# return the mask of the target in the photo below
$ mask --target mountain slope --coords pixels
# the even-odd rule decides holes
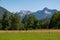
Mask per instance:
[[[4,8],[0,6],[0,20],[3,16],[4,12],[8,11],[9,16],[10,14],[10,12]]]
[[[28,15],[32,13],[31,11],[21,10],[22,11],[18,12],[18,16],[19,14],[22,19],[26,16],[24,15]]]
[[[43,10],[39,10],[33,14],[35,15],[37,19],[46,19],[46,17],[51,18],[55,11],[56,12],[58,11],[55,9],[49,9],[45,7]]]

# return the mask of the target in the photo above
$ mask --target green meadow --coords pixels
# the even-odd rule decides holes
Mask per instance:
[[[58,32],[0,32],[0,40],[60,40],[60,33]]]

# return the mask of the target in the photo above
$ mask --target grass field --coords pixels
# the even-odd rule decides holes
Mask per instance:
[[[0,40],[60,40],[60,32],[25,32],[27,31],[23,32],[12,32],[14,31],[10,32],[5,32],[1,31],[3,32],[0,31]]]

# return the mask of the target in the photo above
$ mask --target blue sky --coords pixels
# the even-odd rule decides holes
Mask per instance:
[[[60,0],[1,0],[0,2],[0,6],[4,7],[5,8],[11,12],[16,12],[22,10],[27,10],[34,11],[41,10],[45,7],[48,7],[50,9],[55,9],[60,10]]]

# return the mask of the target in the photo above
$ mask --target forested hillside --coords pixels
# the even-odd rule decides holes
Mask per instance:
[[[24,20],[21,20],[19,15],[17,13],[13,14],[10,16],[8,16],[8,12],[6,10],[6,13],[5,11],[2,19],[0,19],[0,29],[3,30],[26,30],[39,29],[60,29],[59,25],[60,27],[60,12],[56,12],[52,17],[50,21],[48,18],[47,16],[45,20],[40,20],[36,19],[35,15],[32,14],[26,15],[25,16],[23,19]]]

